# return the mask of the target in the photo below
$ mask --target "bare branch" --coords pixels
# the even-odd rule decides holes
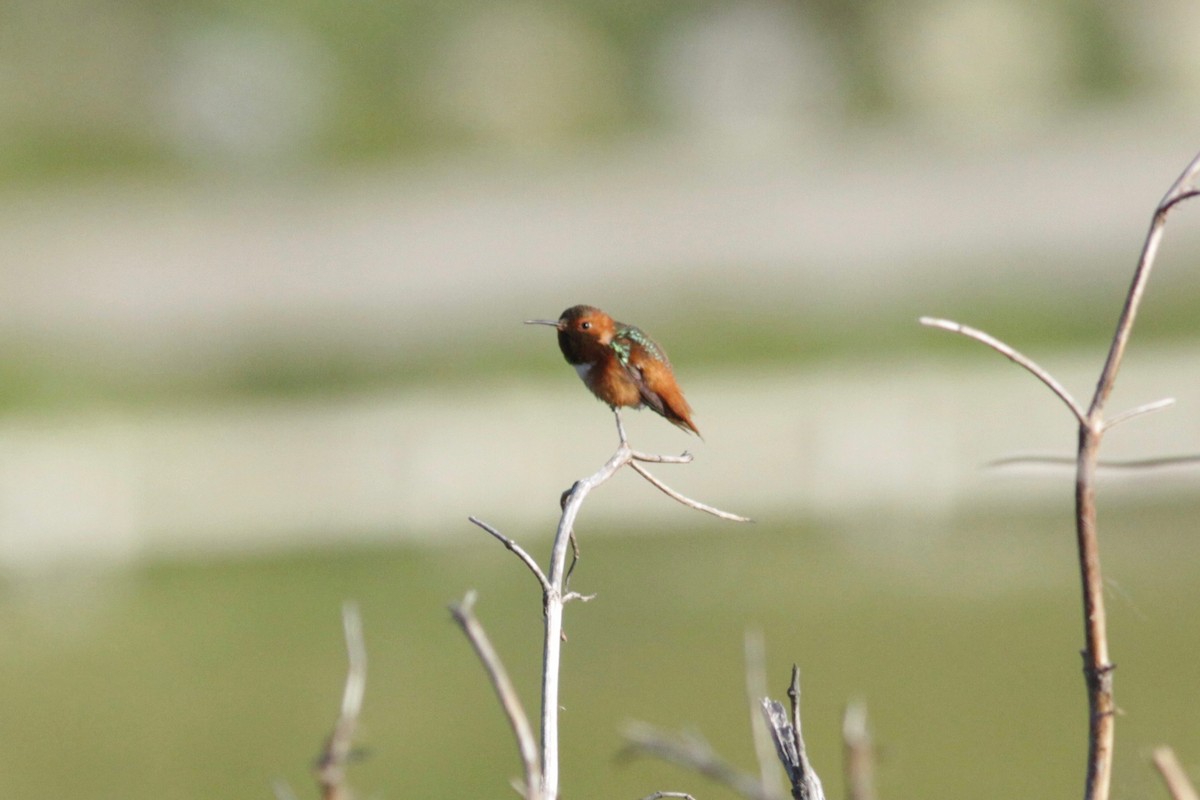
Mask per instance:
[[[572,531],[569,537],[569,541],[571,549],[571,561],[566,571],[564,579],[564,589],[569,583],[571,577],[579,563],[581,552],[579,547],[577,538]],[[561,502],[565,507],[565,499]]]
[[[352,753],[353,739],[362,707],[366,677],[366,655],[360,614],[356,605],[348,602],[343,607],[343,626],[349,666],[345,683],[339,717],[314,767],[323,800],[343,800],[351,795],[345,784],[345,769]]]
[[[659,791],[645,797],[641,800],[661,800],[661,798],[681,798],[684,800],[696,800],[693,796],[687,793],[679,792],[665,792]]]
[[[1109,352],[1095,391],[1088,416],[1099,419],[1104,405],[1112,390],[1132,329],[1165,229],[1166,220],[1171,210],[1180,203],[1198,195],[1193,185],[1200,172],[1200,153],[1188,165],[1168,190],[1154,212],[1149,230],[1120,316]]]
[[[1121,471],[1137,471],[1195,466],[1200,464],[1200,454],[1186,454],[1188,455],[1166,456],[1153,458],[1116,460],[1112,459],[1098,459],[1096,465],[1098,472]],[[1008,457],[991,461],[985,466],[998,468],[1023,465],[1076,466],[1077,457],[1042,455],[1023,455]]]
[[[512,691],[502,691],[497,679],[504,674],[498,661],[480,652],[516,733],[528,776],[533,768],[538,771],[538,778],[526,777],[532,798],[535,792],[539,800],[557,800],[559,777],[559,693],[562,647],[566,639],[563,620],[565,604],[572,600],[586,601],[594,597],[568,590],[568,582],[580,555],[573,526],[587,495],[627,465],[677,501],[728,520],[749,521],[744,518],[702,504],[680,495],[651,476],[640,466],[639,461],[662,463],[689,463],[693,457],[686,452],[677,457],[642,453],[630,448],[619,410],[614,408],[614,418],[619,437],[618,449],[595,474],[575,482],[558,500],[562,511],[552,546],[549,562],[545,572],[520,546],[491,526],[474,517],[469,520],[485,530],[517,555],[538,580],[543,592],[544,627],[542,672],[540,758],[531,757],[532,736],[523,735],[519,721],[527,723]],[[455,611],[455,616],[471,637],[467,624],[470,619],[470,602],[464,601],[463,607]],[[478,651],[485,640],[480,629],[472,641]],[[568,550],[575,555],[568,565]]]
[[[678,456],[673,456],[645,453],[638,451],[630,451],[631,458],[635,461],[650,463],[661,463],[684,464],[690,463],[694,460],[694,456],[689,452],[685,452]]]
[[[1104,430],[1103,409],[1112,391],[1162,237],[1169,212],[1181,202],[1198,195],[1193,183],[1200,172],[1200,155],[1196,155],[1174,183],[1156,209],[1100,376],[1086,418],[1080,425],[1076,485],[1076,535],[1083,595],[1083,613],[1085,629],[1084,672],[1089,704],[1088,763],[1085,794],[1086,800],[1106,800],[1110,795],[1116,706],[1113,696],[1113,665],[1108,652],[1107,627],[1096,523],[1095,478],[1100,443]]]
[[[753,522],[750,518],[724,511],[684,496],[657,479],[636,461],[630,461],[628,465],[658,489],[681,504],[726,520],[738,522]]]
[[[1102,436],[1109,427],[1168,406],[1168,400],[1142,405],[1105,422],[1102,411],[1112,391],[1150,273],[1156,258],[1169,212],[1181,202],[1200,195],[1194,183],[1200,174],[1200,154],[1196,155],[1169,189],[1155,210],[1096,389],[1086,412],[1052,376],[1030,359],[990,335],[948,320],[923,317],[920,323],[960,333],[988,345],[1033,374],[1049,388],[1071,409],[1079,424],[1075,487],[1076,535],[1082,590],[1085,633],[1084,670],[1089,706],[1088,752],[1085,800],[1107,800],[1110,794],[1114,735],[1113,663],[1109,659],[1106,618],[1096,525],[1095,484]],[[1140,465],[1161,465],[1162,459]]]
[[[484,667],[515,736],[525,776],[524,796],[529,800],[538,800],[542,797],[540,765],[536,742],[526,713],[499,657],[473,611],[476,594],[472,591],[467,593],[461,603],[450,606],[451,614],[464,632]]]
[[[612,409],[614,414],[619,436],[619,443],[621,448],[628,448],[628,443],[627,436],[622,421],[619,407],[614,406]]]
[[[1195,183],[1200,173],[1200,157],[1198,153],[1178,177],[1155,209],[1103,368],[1086,412],[1050,374],[1024,355],[987,334],[951,321],[922,316],[921,324],[960,333],[988,345],[1030,372],[1047,386],[1071,409],[1079,424],[1075,487],[1075,528],[1082,590],[1085,644],[1082,654],[1089,706],[1088,749],[1085,800],[1107,800],[1110,794],[1116,706],[1113,697],[1113,664],[1109,658],[1106,616],[1096,523],[1096,479],[1102,435],[1109,428],[1140,415],[1165,408],[1170,401],[1152,402],[1120,414],[1106,423],[1102,411],[1112,391],[1165,228],[1166,217],[1179,203],[1200,195]],[[1138,466],[1161,466],[1166,460],[1158,459]]]
[[[816,786],[814,792],[806,778],[809,773],[805,770],[806,757],[797,748],[794,726],[782,704],[769,698],[763,698],[762,703],[762,713],[775,745],[777,757],[783,765],[792,787],[791,796],[797,800],[824,800],[824,794],[816,775],[812,773]]]
[[[544,593],[549,590],[549,582],[540,567],[532,557],[512,539],[504,535],[491,525],[473,516],[468,516],[469,521],[486,531],[502,543],[507,549],[515,554],[530,570],[539,582]]]
[[[776,746],[777,752],[792,785],[792,797],[796,800],[825,800],[823,786],[807,755],[801,727],[799,668],[793,664],[791,682],[788,689],[791,711],[789,719],[781,704],[768,698],[763,699],[763,712]]]
[[[1200,796],[1180,764],[1172,748],[1168,746],[1160,746],[1153,752],[1153,760],[1173,800],[1200,800]]]
[[[643,723],[633,723],[625,727],[624,735],[628,743],[627,751],[652,756],[694,771],[726,786],[749,800],[778,800],[777,796],[768,794],[756,778],[742,772],[717,755],[707,743],[697,736],[670,737]]]
[[[726,519],[737,521],[749,521],[744,518],[723,512],[679,495],[651,476],[635,459],[635,452],[629,447],[619,413],[614,413],[621,441],[617,450],[595,474],[577,481],[560,498],[562,512],[552,548],[549,566],[546,575],[549,586],[545,593],[545,625],[544,629],[541,720],[542,788],[546,800],[556,800],[558,793],[558,747],[559,675],[563,639],[563,612],[566,599],[572,594],[566,591],[565,584],[569,569],[566,564],[568,547],[574,544],[574,522],[588,494],[609,479],[624,466],[629,466],[677,501]],[[678,457],[654,456],[638,453],[636,457],[649,461],[685,463],[692,458],[688,454]]]
[[[567,565],[567,550],[577,546],[574,540],[574,523],[584,501],[591,490],[611,478],[629,459],[629,449],[624,440],[613,455],[593,476],[576,481],[560,499],[562,512],[552,546],[547,578],[549,586],[544,595],[544,624],[541,711],[541,788],[545,800],[557,800],[559,777],[558,729],[560,672],[564,634],[564,615],[567,578],[571,569]],[[624,433],[619,414],[615,414],[618,428],[623,437]]]
[[[349,666],[347,679],[344,689],[341,713],[344,718],[357,719],[361,710],[365,689],[367,660],[361,616],[356,603],[346,603],[343,608],[343,626]]]
[[[923,325],[954,332],[983,343],[1028,371],[1045,385],[1063,401],[1081,424],[1086,424],[1086,416],[1084,411],[1062,384],[1039,365],[1012,347],[982,331],[950,320],[922,316],[918,321]]]
[[[1113,428],[1122,423],[1141,416],[1163,410],[1172,406],[1176,402],[1174,398],[1165,398],[1160,400],[1144,404],[1128,410],[1117,415],[1105,422],[1103,427],[1106,431]]]
[[[1200,463],[1200,455],[1192,454],[1190,455],[1169,456],[1146,459],[1124,460],[1099,460],[1096,465],[1103,470],[1140,470],[1195,466]]]
[[[761,783],[766,794],[782,797],[783,788],[775,762],[775,753],[770,734],[759,722],[761,716],[759,700],[767,694],[766,659],[764,638],[761,630],[747,630],[744,637],[744,654],[746,681],[746,697],[750,713],[750,725],[756,758],[759,768]]]
[[[874,749],[867,723],[866,704],[860,701],[855,701],[847,705],[843,717],[842,733],[844,752],[844,764],[847,800],[875,800],[874,782]]]
[[[996,459],[986,462],[985,467],[991,469],[1025,466],[1049,466],[1074,467],[1077,460],[1075,456],[1065,456],[1034,454],[1030,455],[1015,455]]]

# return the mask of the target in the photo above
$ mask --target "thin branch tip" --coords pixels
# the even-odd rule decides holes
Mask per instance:
[[[1200,795],[1183,768],[1171,747],[1164,745],[1156,748],[1152,755],[1153,762],[1164,782],[1173,800],[1200,800]]]
[[[532,556],[527,553],[515,540],[506,536],[493,526],[471,515],[468,520],[482,529],[500,542],[511,552],[521,560],[538,581],[543,593],[549,592],[550,584],[545,574]]]
[[[357,604],[347,600],[342,609],[344,635],[348,665],[339,715],[313,768],[322,797],[326,800],[339,800],[348,797],[349,791],[345,784],[346,768],[353,754],[353,742],[364,697],[366,677],[366,655],[361,618]],[[275,791],[279,798],[279,786]]]
[[[985,345],[1024,369],[1045,385],[1049,389],[1066,405],[1081,425],[1090,425],[1087,413],[1064,386],[1035,361],[1001,340],[981,330],[952,321],[929,317],[921,317],[922,324],[959,334]]]
[[[526,787],[533,787],[526,796],[531,800],[542,797],[541,761],[531,725],[515,689],[502,662],[491,643],[482,625],[472,611],[478,593],[473,589],[468,591],[461,602],[450,606],[451,613],[474,650],[485,671],[512,731],[524,772]]]
[[[678,492],[654,476],[636,461],[630,461],[629,466],[650,483],[665,494],[683,505],[712,515],[725,520],[744,523],[753,521],[748,517],[731,513],[692,499]]]
[[[473,613],[473,608],[477,598],[477,590],[471,589],[467,591],[462,600],[452,603],[448,606],[449,610],[456,620],[461,621]]]
[[[1108,430],[1132,419],[1171,408],[1176,402],[1175,398],[1168,397],[1132,408],[1116,415],[1104,423],[1104,429]]]
[[[750,800],[778,800],[775,796],[768,794],[756,778],[740,771],[716,753],[706,741],[697,734],[667,735],[645,723],[634,722],[626,725],[622,733],[627,742],[623,755],[648,755],[694,771],[728,787],[736,793]]]
[[[922,316],[918,318],[918,323],[924,326],[940,328],[951,330],[961,327],[960,324],[946,319],[929,316]]]

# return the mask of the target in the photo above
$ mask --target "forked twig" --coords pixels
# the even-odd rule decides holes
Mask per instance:
[[[1161,240],[1168,214],[1180,203],[1200,193],[1193,184],[1200,173],[1200,154],[1196,155],[1169,189],[1155,210],[1116,329],[1089,407],[1085,412],[1060,383],[1029,358],[987,334],[952,321],[923,317],[920,323],[962,334],[988,345],[1029,371],[1065,402],[1079,422],[1075,493],[1077,545],[1082,586],[1085,633],[1084,670],[1089,706],[1088,760],[1084,800],[1107,800],[1110,793],[1114,734],[1113,665],[1109,658],[1103,590],[1096,525],[1095,482],[1099,448],[1104,432],[1113,425],[1166,406],[1163,402],[1147,404],[1104,421],[1103,409],[1112,391]]]
[[[543,790],[547,800],[555,800],[558,795],[558,717],[559,677],[563,636],[563,610],[566,596],[565,585],[565,568],[567,549],[574,536],[574,524],[583,502],[591,491],[608,480],[623,467],[630,466],[676,500],[688,506],[713,513],[719,511],[685,498],[654,479],[648,477],[639,467],[638,460],[673,461],[672,457],[637,454],[629,447],[618,413],[616,417],[621,437],[620,446],[601,469],[587,478],[577,481],[562,498],[562,513],[552,548],[548,578],[549,588],[545,595],[545,624],[543,644],[542,749]],[[721,511],[718,515],[730,520],[738,517]],[[686,454],[677,458],[684,463],[692,458]]]
[[[467,592],[461,603],[450,606],[451,615],[459,625],[475,650],[487,673],[514,734],[525,775],[523,793],[527,800],[539,800],[543,797],[540,764],[537,746],[530,723],[514,687],[499,657],[473,611],[476,596],[475,591]]]
[[[1200,194],[1193,184],[1200,173],[1200,154],[1196,155],[1167,191],[1155,210],[1151,222],[1114,336],[1113,340],[1092,401],[1089,415],[1098,412],[1103,406],[1112,390],[1150,273],[1154,264],[1165,229],[1166,220],[1169,214],[1178,204]]]
[[[663,463],[689,463],[693,457],[687,453],[677,456],[654,455],[631,450],[619,414],[615,414],[620,440],[616,451],[595,474],[575,482],[560,498],[561,515],[552,547],[548,569],[544,571],[515,541],[475,517],[469,520],[500,541],[522,561],[538,580],[543,592],[544,623],[541,714],[540,758],[534,763],[526,756],[527,744],[523,739],[519,744],[527,771],[536,763],[540,775],[536,784],[527,778],[527,786],[533,787],[541,800],[557,800],[559,784],[558,722],[560,666],[564,639],[563,618],[565,604],[571,600],[588,600],[592,597],[568,590],[566,584],[574,564],[568,565],[568,550],[578,553],[574,532],[575,520],[587,495],[627,465],[631,467],[658,488],[681,504],[732,521],[750,521],[744,518],[687,498],[652,476],[641,467],[640,462]],[[510,708],[506,705],[506,713],[513,718]],[[494,669],[488,670],[496,683]]]
[[[766,697],[762,701],[763,715],[775,743],[777,756],[783,765],[791,785],[791,793],[794,800],[826,800],[822,784],[808,757],[801,729],[799,667],[793,664],[791,683],[788,689],[790,705],[790,716],[781,703]]]
[[[347,602],[343,607],[343,625],[349,666],[345,683],[339,717],[315,765],[315,772],[323,800],[344,800],[350,797],[349,789],[345,784],[345,769],[352,755],[353,739],[358,723],[365,691],[366,671],[366,652],[363,638],[361,618],[357,606]]]
[[[559,672],[563,634],[563,609],[565,601],[565,564],[568,545],[573,536],[575,520],[584,500],[591,491],[608,480],[623,467],[630,466],[643,474],[627,441],[623,439],[617,450],[600,470],[587,478],[577,481],[563,497],[562,506],[563,510],[552,549],[548,579],[550,587],[545,596],[545,631],[543,643],[542,748],[543,789],[547,800],[555,800],[558,792],[558,716]],[[655,480],[647,478],[662,490],[683,504],[712,513],[717,511],[682,496]],[[727,515],[722,518],[737,519],[736,515]],[[654,457],[666,461],[671,457]]]
[[[1169,189],[1155,211],[1119,321],[1085,421],[1080,425],[1076,493],[1076,524],[1082,586],[1085,629],[1084,671],[1089,700],[1089,744],[1085,799],[1090,800],[1107,800],[1110,793],[1116,706],[1113,697],[1113,664],[1109,658],[1103,590],[1096,525],[1095,476],[1099,447],[1105,429],[1104,406],[1112,391],[1165,227],[1168,214],[1179,203],[1198,194],[1192,184],[1200,170],[1200,157],[1198,153]]]

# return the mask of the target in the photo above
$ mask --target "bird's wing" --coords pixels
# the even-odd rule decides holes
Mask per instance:
[[[643,403],[661,415],[667,416],[668,412],[661,397],[650,389],[644,374],[646,369],[653,369],[657,366],[665,365],[669,367],[665,355],[655,342],[636,326],[627,326],[623,325],[618,330],[611,343],[625,372],[636,386]]]

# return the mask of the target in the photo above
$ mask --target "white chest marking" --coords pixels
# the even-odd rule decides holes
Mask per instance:
[[[588,363],[579,364],[573,365],[577,373],[582,380],[586,381],[588,375],[593,365]]]

